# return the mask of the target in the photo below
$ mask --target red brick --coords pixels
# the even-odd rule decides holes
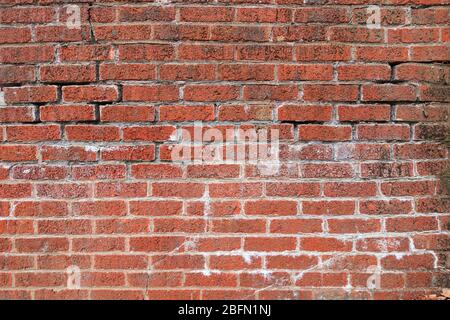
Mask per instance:
[[[117,147],[105,147],[100,149],[100,155],[102,160],[112,160],[135,161],[151,161],[155,159],[155,146],[153,145],[126,146],[121,145],[123,146]]]
[[[306,141],[311,140],[334,141],[345,141],[351,139],[352,132],[350,126],[342,126],[320,125],[299,125],[299,140],[304,140]]]
[[[247,201],[245,204],[245,213],[248,215],[297,215],[297,201],[284,201],[279,200],[279,201],[260,200],[258,201]]]
[[[431,254],[426,254],[418,255],[420,254],[412,255],[405,255],[398,258],[395,256],[387,256],[381,259],[381,264],[385,269],[390,270],[425,270],[434,268],[434,258]]]
[[[185,281],[186,286],[199,287],[215,287],[219,286],[226,287],[237,287],[237,275],[233,274],[215,274],[207,276],[200,273],[187,273]]]
[[[125,247],[124,239],[119,237],[115,238],[115,237],[102,238],[102,242],[98,239],[90,237],[91,238],[77,238],[73,240],[72,245],[74,252],[100,252],[119,251],[123,251]]]
[[[308,238],[301,238],[300,243],[300,247],[302,250],[309,251],[327,252],[329,251],[333,252],[336,251],[350,251],[352,243],[350,241],[340,240],[333,238],[329,238],[312,237]]]
[[[450,100],[447,89],[447,86],[429,85],[421,85],[419,88],[419,101],[428,101],[445,102],[449,102]]]
[[[392,29],[388,31],[387,37],[388,37],[387,41],[390,43],[412,43],[435,42],[439,41],[439,28],[398,28],[396,29]]]
[[[262,195],[262,184],[258,183],[253,183],[250,182],[246,183],[213,183],[209,185],[209,193],[211,197],[216,198],[235,198],[233,197],[244,198],[257,197]]]
[[[2,15],[0,21],[5,24],[26,23],[47,23],[52,22],[54,12],[53,8],[49,7],[8,7],[3,9]],[[28,2],[26,1],[20,1],[25,4]],[[12,5],[15,2],[9,1]],[[3,1],[3,3],[9,3],[7,1]],[[29,5],[32,1],[28,1]]]
[[[285,121],[308,122],[315,121],[319,122],[326,121],[330,121],[332,117],[332,107],[327,105],[282,105],[278,110],[278,120]]]
[[[184,183],[178,182],[180,183],[154,183],[152,186],[153,195],[160,197],[170,197],[191,198],[199,198],[203,196],[204,192],[204,185],[199,183]]]
[[[15,244],[17,252],[26,253],[52,252],[63,252],[68,250],[69,244],[68,239],[64,238],[57,238],[53,237],[51,238],[47,238],[39,237],[41,238],[19,239],[15,239]]]
[[[66,136],[68,140],[77,141],[118,141],[120,137],[119,136],[119,128],[112,126],[88,125],[67,125],[65,129]]]
[[[374,182],[338,182],[336,183],[330,182],[325,183],[324,190],[325,195],[331,197],[367,197],[376,195],[376,186]]]
[[[359,209],[360,213],[365,214],[406,214],[412,212],[412,205],[410,201],[406,200],[398,200],[394,199],[392,200],[368,200],[360,201],[359,205]]]
[[[292,11],[288,9],[279,8],[241,8],[237,10],[237,21],[244,22],[256,22],[260,23],[269,22],[290,22],[292,19]]]
[[[290,65],[286,64],[282,64],[278,66],[278,76],[279,80],[293,80],[297,81],[302,80],[332,80],[333,76],[333,66],[330,64],[296,64]]]
[[[51,105],[47,106],[43,106],[39,108],[40,113],[40,117],[41,121],[58,122],[81,121],[90,121],[95,120],[95,107],[92,105]]]
[[[215,66],[211,64],[165,64],[160,66],[159,71],[159,78],[162,80],[182,81],[186,81],[190,80],[192,81],[209,80],[215,80]]]
[[[233,56],[233,47],[228,45],[213,45],[181,44],[178,48],[179,56],[180,60],[208,60],[206,61],[215,60],[221,61],[224,60],[232,60]]]
[[[19,83],[27,82],[31,82],[35,80],[35,69],[31,66],[11,66],[5,65],[0,67],[0,84]]]
[[[99,197],[145,197],[147,194],[147,184],[139,182],[103,182],[101,183],[97,183],[95,187],[95,195]]]
[[[223,64],[219,66],[218,73],[220,80],[231,81],[265,81],[274,80],[274,74],[275,66],[271,65],[262,64],[258,65],[234,64]]]
[[[37,160],[37,147],[28,145],[2,145],[0,148],[0,160],[3,161],[17,162],[24,161],[30,161]]]
[[[177,215],[182,213],[182,209],[183,205],[181,201],[173,201],[169,200],[167,201],[134,201],[130,202],[130,214],[135,215],[163,216],[168,215]]]
[[[117,100],[118,96],[117,88],[114,86],[102,86],[88,85],[86,86],[67,86],[63,87],[62,92],[63,96],[63,100],[69,102],[111,102]]]
[[[387,124],[376,124],[372,125],[366,124],[368,125],[357,125],[357,135],[359,140],[409,140],[410,136],[410,129],[408,125],[394,124],[395,125]]]
[[[7,138],[8,141],[21,141],[25,142],[32,141],[52,141],[61,139],[61,130],[59,125],[20,125],[16,126],[10,126],[6,128]]]
[[[338,108],[338,116],[340,121],[350,121],[354,122],[365,121],[390,121],[391,107],[388,105],[339,105]]]
[[[60,286],[67,283],[66,275],[59,273],[41,273],[37,274],[27,273],[18,273],[15,278],[18,287],[51,287]]]
[[[328,30],[329,36],[328,36],[331,41],[339,42],[376,43],[380,43],[384,42],[384,29],[370,29],[366,27],[357,27],[353,26],[349,27],[345,26],[333,26]]]
[[[445,105],[417,105],[419,106],[411,105],[400,105],[396,107],[396,121],[415,122],[426,122],[443,121],[448,118],[448,111]]]
[[[53,46],[43,45],[45,46],[28,46],[6,47],[0,47],[0,62],[5,63],[29,63],[48,62],[52,62],[54,59],[54,50]]]
[[[331,163],[315,164],[304,164],[300,165],[301,176],[305,178],[350,178],[354,176],[354,171],[352,165],[344,163],[340,164]]]
[[[417,249],[434,250],[448,250],[450,246],[450,239],[448,235],[442,234],[428,234],[426,235],[418,235],[414,236],[413,241],[414,241],[414,245]]]
[[[174,49],[172,45],[166,44],[124,44],[118,46],[118,54],[119,60],[124,61],[163,61],[172,59],[174,53]]]
[[[356,241],[356,250],[364,252],[396,252],[394,251],[404,252],[409,250],[409,239],[400,237],[392,237],[374,238],[370,238],[360,239]]]
[[[338,77],[339,80],[389,80],[391,75],[391,69],[389,65],[381,64],[372,64],[368,65],[362,64],[347,64],[345,65],[339,65],[337,69]]]
[[[66,183],[62,183],[58,184],[42,184],[36,185],[37,196],[44,198],[63,199],[67,199],[86,198],[90,196],[91,192],[90,186],[86,184]]]
[[[85,41],[90,40],[90,29],[86,26],[82,26],[79,28],[75,28],[71,29],[64,26],[53,25],[55,26],[48,25],[43,26],[35,26],[36,40],[39,42],[74,42]]]
[[[322,226],[323,222],[321,219],[285,219],[281,218],[272,220],[270,224],[270,233],[288,234],[309,233],[320,233],[324,231]]]
[[[318,196],[320,192],[320,185],[316,183],[289,183],[275,182],[271,182],[266,184],[266,194],[270,196],[298,197],[311,197]]]
[[[238,98],[239,94],[238,87],[234,86],[220,85],[189,85],[184,88],[184,99],[188,101],[223,101],[234,100]]]
[[[145,269],[147,266],[147,257],[140,255],[133,255],[101,255],[95,256],[95,260],[94,264],[95,268],[104,269],[134,269]]]
[[[380,7],[381,21],[381,25],[402,25],[406,24],[407,9],[403,7]],[[352,19],[354,23],[366,25],[369,17],[374,13],[366,8],[354,8],[352,11]]]
[[[123,137],[124,141],[158,141],[175,140],[171,137],[176,133],[176,128],[173,126],[148,126],[150,127],[144,126],[139,126],[135,127],[128,127],[123,129]]]
[[[113,217],[112,219],[98,220],[96,223],[96,232],[99,234],[121,234],[125,233],[129,234],[148,233],[150,230],[150,221],[144,218],[140,219],[130,218],[122,218],[118,219]]]
[[[358,92],[358,87],[354,85],[313,85],[307,84],[303,86],[303,97],[305,101],[353,101],[357,100]]]
[[[243,121],[258,120],[263,121],[268,120],[272,120],[272,107],[267,105],[260,105],[257,104],[253,105],[225,105],[220,107],[218,111],[218,119],[222,121]]]
[[[329,44],[324,44],[322,45],[301,45],[296,48],[297,52],[297,59],[300,61],[345,61],[350,60],[351,56],[350,47],[346,46],[337,45]]]
[[[434,181],[396,181],[394,182],[383,182],[381,186],[381,190],[385,195],[390,196],[400,196],[408,194],[409,195],[433,195],[435,192],[436,185]]]
[[[134,164],[131,168],[131,173],[132,177],[139,179],[160,179],[181,178],[182,176],[182,170],[180,166],[169,164]]]
[[[12,168],[12,177],[15,179],[38,180],[62,180],[68,177],[69,171],[68,169],[62,166],[54,166],[40,165],[42,166],[34,165],[19,165]]]
[[[100,25],[94,27],[94,36],[96,41],[117,41],[132,40],[136,41],[141,40],[150,40],[152,37],[152,31],[153,27],[150,25],[144,25],[140,24],[136,25]]]
[[[21,87],[8,87],[4,88],[5,102],[15,104],[19,103],[35,103],[52,102],[56,101],[57,97],[57,90],[55,86],[23,86]]]
[[[151,85],[145,86],[125,85],[123,88],[123,100],[128,101],[154,101],[152,102],[161,101],[174,101],[178,100],[179,93],[177,87],[173,85]]]
[[[32,221],[28,220],[3,220],[1,221],[0,222],[0,234],[6,235],[23,234],[33,234],[34,230]]]
[[[211,40],[216,41],[243,42],[241,41],[262,42],[267,42],[270,37],[270,28],[263,26],[211,26],[210,37]]]
[[[72,166],[72,175],[73,179],[80,180],[92,180],[115,179],[121,179],[125,178],[126,169],[125,165],[102,164],[98,165],[94,165]]]
[[[156,78],[156,68],[154,65],[144,64],[100,64],[99,74],[100,80],[151,80]]]
[[[411,48],[411,61],[447,61],[450,54],[450,49],[446,46],[429,46],[424,45],[420,46],[415,46]]]
[[[322,41],[326,40],[326,30],[323,26],[319,25],[290,25],[288,26],[274,27],[272,31],[274,40],[278,42],[283,42],[285,41],[290,42],[294,41],[299,42],[315,42]]]
[[[267,237],[263,238],[255,237],[246,237],[244,243],[244,249],[250,251],[291,251],[296,249],[296,239],[291,237],[283,237],[271,238]]]
[[[440,7],[434,8],[436,7],[431,7],[427,8],[414,8],[411,13],[412,13],[412,23],[421,25],[425,25],[430,24],[430,25],[439,24],[446,24],[449,20],[448,16],[449,12],[448,8]]]
[[[171,7],[163,7],[165,6],[157,7],[140,7],[124,6],[118,8],[118,20],[123,22],[144,21],[171,21],[175,19],[175,8]]]
[[[113,57],[113,48],[109,45],[98,45],[84,44],[82,45],[67,45],[61,47],[60,56],[62,61],[100,61],[111,60]]]
[[[31,217],[35,216],[38,217],[67,216],[68,212],[67,204],[62,201],[38,201],[40,202],[32,201],[25,201],[23,202],[17,202],[13,210],[13,215],[17,217]]]
[[[328,219],[328,228],[330,233],[339,234],[350,234],[357,233],[359,234],[381,232],[381,220],[377,219]]]
[[[72,212],[77,215],[84,216],[121,216],[126,215],[127,211],[125,201],[84,201],[82,202],[76,202],[72,204]]]
[[[233,9],[226,7],[215,7],[213,8],[197,6],[197,7],[191,6],[193,7],[180,7],[180,15],[181,21],[198,22],[231,22],[233,19]]]
[[[291,46],[281,45],[242,45],[236,48],[238,60],[247,61],[292,61],[293,53],[293,49]]]
[[[361,46],[356,48],[356,56],[358,61],[372,61],[389,62],[393,62],[408,61],[408,48],[404,47],[399,47],[391,46],[387,47],[379,46]]]
[[[48,66],[41,66],[39,69],[41,82],[59,83],[63,83],[86,82],[91,82],[95,81],[96,73],[94,65],[52,65]]]
[[[408,85],[400,85],[385,84],[381,85],[362,85],[362,97],[364,101],[416,101],[416,90],[414,86]]]
[[[413,167],[412,163],[392,163],[380,162],[378,163],[361,164],[361,177],[368,178],[377,178],[375,177],[384,178],[391,178],[406,177],[413,176]]]
[[[95,161],[97,158],[97,151],[93,148],[86,147],[82,146],[58,146],[43,146],[40,151],[43,160],[48,161]]]
[[[102,122],[136,122],[153,121],[155,117],[155,110],[153,106],[123,106],[116,105],[112,106],[105,106],[101,107],[100,112],[100,118]]]
[[[355,203],[352,201],[303,201],[302,204],[302,210],[303,214],[320,215],[350,215],[354,214],[355,210]]]
[[[39,234],[65,234],[74,235],[89,234],[92,232],[91,221],[87,220],[75,219],[77,220],[45,220],[39,221],[37,225],[37,229]]]
[[[160,120],[163,121],[210,121],[214,120],[214,106],[160,106]]]
[[[424,231],[437,230],[438,226],[436,218],[432,217],[415,217],[413,218],[390,218],[386,220],[386,230],[389,232],[399,232]]]
[[[154,252],[167,251],[171,251],[176,248],[183,243],[183,238],[175,236],[149,236],[147,237],[135,237],[130,239],[130,248],[134,251],[141,252]]]
[[[346,8],[332,7],[320,7],[322,8],[314,7],[300,7],[296,9],[294,17],[294,21],[299,23],[318,22],[337,22],[342,23],[349,22],[349,16],[348,12]]]
[[[162,24],[158,24],[153,27],[154,39],[158,40],[169,41],[180,41],[182,40],[201,41],[208,37],[210,28],[208,26],[200,25],[196,25]]]

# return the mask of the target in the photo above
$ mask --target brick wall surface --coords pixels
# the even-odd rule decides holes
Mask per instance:
[[[450,287],[450,213],[444,178],[448,155],[445,143],[449,94],[449,2],[445,0],[202,0],[116,1],[0,0],[0,299],[328,299],[413,299]],[[194,156],[240,146],[235,138],[246,130],[259,135],[269,128],[268,147],[275,160],[249,161],[255,152],[248,144],[227,161],[198,159]],[[173,151],[184,145],[192,157],[176,158]]]

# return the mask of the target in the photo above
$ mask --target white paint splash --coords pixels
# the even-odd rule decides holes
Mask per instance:
[[[252,262],[253,256],[250,254],[246,252],[243,252],[242,254],[243,260],[244,258],[245,263],[250,264]]]

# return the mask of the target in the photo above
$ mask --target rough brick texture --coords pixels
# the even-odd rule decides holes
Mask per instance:
[[[448,162],[448,152],[442,141],[446,137],[449,96],[449,9],[447,0],[318,0],[204,0],[116,1],[0,0],[0,299],[384,299],[414,299],[450,286],[450,204],[442,175]],[[185,132],[193,132],[196,121],[234,136],[243,128],[280,130],[279,166],[266,168],[243,161],[224,163],[201,163],[173,160],[172,150],[183,141],[197,140]],[[368,5],[380,5],[381,21],[379,27],[368,26]],[[80,28],[71,28],[67,2],[80,8]],[[216,140],[211,137],[191,147],[201,151]]]

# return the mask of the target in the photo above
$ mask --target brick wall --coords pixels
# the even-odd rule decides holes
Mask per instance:
[[[104,298],[165,299],[226,299],[417,298],[449,286],[449,204],[441,177],[448,160],[447,148],[439,141],[445,138],[449,92],[449,9],[447,0],[292,0],[116,1],[0,0],[0,299]],[[256,151],[235,138],[248,133],[269,137],[258,146],[268,146],[274,158],[250,161]],[[192,153],[181,160],[173,151],[182,147]],[[227,147],[239,152],[222,162]],[[222,158],[203,159],[210,149]]]

